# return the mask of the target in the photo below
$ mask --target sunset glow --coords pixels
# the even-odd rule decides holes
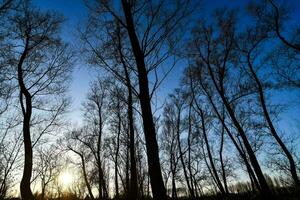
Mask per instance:
[[[64,172],[62,172],[59,177],[59,181],[62,186],[66,188],[70,186],[72,183],[74,179],[74,178],[70,172],[66,171]]]

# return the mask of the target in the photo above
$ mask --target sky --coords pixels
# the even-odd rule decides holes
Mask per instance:
[[[63,24],[62,35],[63,39],[70,43],[74,48],[78,48],[79,41],[78,37],[77,27],[83,25],[85,20],[87,19],[87,10],[84,4],[84,0],[33,0],[33,4],[42,9],[49,10],[54,10],[63,14],[66,19],[65,24]],[[76,61],[73,75],[73,79],[70,88],[70,95],[72,99],[72,105],[68,117],[74,124],[81,123],[81,105],[85,98],[88,90],[90,81],[94,79],[96,73],[84,61],[80,59]],[[184,64],[179,64],[174,69],[158,90],[159,101],[163,102],[167,94],[171,93],[174,88],[178,87],[180,80],[180,78],[184,68]],[[242,8],[250,1],[248,0],[203,0],[201,12],[200,14],[208,17],[212,10],[217,7]],[[291,109],[283,114],[285,121],[281,121],[282,125],[286,127],[290,127],[290,119],[296,119],[300,109],[292,110]],[[292,18],[299,22],[300,16],[300,0],[288,0],[284,2],[287,2],[291,4],[293,9]],[[291,97],[299,100],[299,94],[295,97],[295,94],[287,94],[280,96],[287,99]],[[280,98],[275,100],[280,102]],[[247,19],[245,19],[245,20],[247,24]]]

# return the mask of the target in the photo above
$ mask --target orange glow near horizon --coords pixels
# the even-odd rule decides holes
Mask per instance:
[[[65,188],[66,188],[70,187],[74,180],[74,176],[69,172],[67,171],[62,172],[59,176],[59,183]]]

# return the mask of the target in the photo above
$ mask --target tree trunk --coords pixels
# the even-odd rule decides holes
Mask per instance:
[[[225,198],[226,194],[226,193],[218,175],[217,171],[214,164],[213,159],[211,152],[210,147],[207,136],[205,125],[204,114],[202,110],[200,108],[199,112],[201,119],[201,121],[204,139],[205,144],[208,155],[209,160],[211,169],[212,169],[212,175],[213,175],[217,185],[223,197],[224,196]]]
[[[115,159],[115,190],[116,194],[115,195],[115,199],[119,200],[119,194],[118,177],[118,160],[119,154],[120,142],[121,126],[121,120],[120,111],[119,100],[118,103],[118,128],[117,139],[117,143]]]
[[[296,186],[300,188],[300,181],[298,177],[296,167],[295,162],[292,155],[291,154],[288,149],[282,141],[277,132],[270,117],[269,112],[268,112],[265,100],[265,98],[262,85],[256,73],[253,68],[252,64],[250,60],[250,55],[251,51],[249,51],[247,56],[247,60],[250,71],[256,83],[259,96],[260,103],[263,110],[263,115],[264,113],[265,118],[270,129],[271,134],[279,145],[283,151],[287,158],[289,162],[290,166],[290,172]]]
[[[99,131],[97,141],[97,145],[96,160],[98,168],[98,184],[99,198],[101,198],[103,197],[103,193],[102,186],[103,188],[102,181],[101,164],[100,157],[101,144],[102,130],[102,122],[101,109],[98,105],[99,124]]]
[[[120,54],[121,62],[122,62],[125,74],[126,83],[128,94],[128,103],[127,101],[128,107],[128,111],[129,139],[130,159],[130,171],[131,175],[130,184],[130,188],[129,195],[130,199],[134,200],[138,198],[137,174],[136,160],[135,149],[134,121],[133,114],[133,106],[132,87],[129,73],[127,67],[127,66],[123,58],[122,50],[120,46],[121,42],[119,38],[119,47],[118,49]],[[120,37],[119,34],[118,37]]]
[[[45,200],[45,187],[46,187],[44,183],[43,184],[42,182],[42,187],[41,196],[41,200]],[[43,182],[43,180],[41,181]]]
[[[20,89],[20,103],[22,108],[23,118],[23,136],[24,146],[25,158],[24,165],[23,174],[21,182],[20,187],[21,196],[23,200],[33,200],[34,198],[30,188],[30,182],[32,174],[32,154],[33,156],[32,149],[32,145],[30,131],[30,123],[32,111],[32,98],[30,94],[25,85],[23,78],[23,71],[22,66],[27,55],[28,51],[28,47],[29,43],[28,38],[26,38],[24,51],[23,52],[20,58],[18,65],[18,82]],[[23,96],[25,96],[25,105],[24,107]]]
[[[222,176],[225,190],[226,194],[229,194],[228,186],[227,183],[226,174],[224,162],[223,158],[223,154],[224,138],[224,126],[222,126],[221,135],[220,147],[219,154],[221,166],[222,172]]]
[[[211,78],[216,89],[221,98],[230,117],[233,123],[241,137],[245,146],[245,147],[254,170],[257,176],[262,191],[261,195],[262,194],[264,198],[270,198],[273,196],[264,176],[260,166],[253,150],[251,146],[244,130],[238,121],[233,110],[230,105],[224,94],[219,88],[217,84],[213,73],[210,64],[207,64]]]
[[[128,109],[129,127],[130,143],[129,147],[130,151],[130,170],[131,174],[130,191],[130,199],[134,200],[138,198],[137,176],[136,162],[135,149],[135,145],[134,126],[133,116],[132,97],[131,84],[128,83]]]
[[[91,199],[92,200],[94,200],[94,197],[92,192],[91,187],[89,183],[89,182],[86,172],[85,162],[84,158],[82,154],[79,154],[80,158],[81,156],[82,168],[84,178],[88,191],[89,195]]]
[[[172,176],[172,200],[176,200],[178,198],[177,195],[177,191],[175,178],[176,177]]]
[[[149,172],[152,190],[154,200],[166,200],[166,191],[163,182],[160,165],[158,147],[154,122],[152,113],[148,82],[148,77],[144,59],[144,56],[139,44],[132,16],[130,4],[126,0],[122,0],[122,5],[127,24],[126,28],[129,36],[137,67],[139,84],[140,92],[139,96],[141,107],[143,122],[146,143]]]
[[[180,127],[181,117],[181,113],[180,108],[178,108],[177,125],[177,135],[176,133],[177,137],[177,138],[179,153],[180,160],[182,165],[184,174],[186,181],[189,192],[191,198],[194,199],[195,197],[194,193],[190,185],[189,178],[187,172],[186,166],[184,161],[183,154],[181,147],[180,134]]]
[[[125,184],[126,184],[124,189],[126,193],[126,198],[129,199],[130,186],[130,182],[129,171],[130,170],[129,167],[129,145],[127,140],[126,142],[126,160],[125,169],[126,167],[125,171],[126,169],[125,174]],[[129,136],[129,132],[127,135]]]
[[[224,119],[219,112],[211,96],[206,89],[202,83],[200,81],[202,89],[204,90],[207,97],[215,113],[222,124],[231,140],[235,146],[237,150],[242,158],[246,166],[250,179],[251,181],[252,179],[255,184],[256,188],[260,191],[261,191],[261,189],[256,177],[248,161],[246,154],[243,149],[239,146],[236,140],[231,132],[227,126]],[[193,94],[195,97],[194,93],[193,88],[192,89]],[[196,106],[199,107],[197,103],[196,101]],[[193,85],[191,83],[191,87],[193,87]]]
[[[187,139],[188,147],[188,165],[189,175],[191,187],[193,193],[195,198],[199,197],[198,196],[198,194],[197,194],[193,179],[191,159],[191,139],[192,129],[191,114],[192,108],[192,104],[191,102],[189,106],[188,119],[188,135]]]
[[[174,156],[175,155],[171,154],[171,163],[170,165],[172,166],[170,166],[172,174],[172,193],[171,197],[172,195],[172,200],[174,200],[178,198],[177,195],[176,180],[175,181],[176,171],[176,162],[174,158]]]

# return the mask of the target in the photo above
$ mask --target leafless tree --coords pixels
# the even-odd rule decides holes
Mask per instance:
[[[269,37],[275,37],[279,39],[283,44],[299,53],[300,52],[299,35],[299,27],[293,28],[292,30],[294,35],[289,40],[285,35],[287,27],[286,27],[289,15],[291,10],[287,6],[283,4],[279,5],[280,4],[273,0],[267,0],[260,2],[253,2],[248,5],[248,8],[252,15],[254,16],[258,23]]]
[[[67,45],[62,42],[58,34],[60,26],[63,21],[62,17],[55,13],[47,12],[43,12],[31,7],[26,0],[22,4],[19,12],[12,18],[13,30],[11,33],[11,39],[16,45],[12,50],[13,54],[11,59],[13,60],[17,83],[19,88],[19,100],[23,117],[23,135],[25,155],[24,170],[21,185],[21,194],[23,199],[34,199],[30,187],[30,181],[32,174],[32,149],[44,134],[49,133],[67,107],[68,102],[64,95],[67,88],[67,82],[71,69],[71,55],[68,51]],[[34,129],[39,131],[33,139]]]
[[[262,195],[268,196],[272,195],[269,187],[266,181],[256,156],[247,136],[245,129],[239,120],[236,112],[232,105],[233,98],[228,96],[229,92],[233,85],[225,84],[230,80],[227,76],[230,74],[231,66],[235,64],[235,43],[234,39],[235,35],[235,26],[236,20],[233,12],[220,12],[217,17],[215,26],[211,26],[201,25],[195,30],[195,34],[192,45],[196,56],[195,62],[198,67],[208,71],[206,71],[209,78],[216,92],[224,105],[229,116],[243,142],[251,163],[261,187]],[[237,94],[243,96],[253,92],[253,89],[247,87],[247,91],[243,95],[242,90]],[[244,89],[242,84],[239,88]]]
[[[176,119],[174,119],[176,114],[173,107],[169,104],[167,104],[164,108],[164,110],[162,122],[162,132],[160,136],[161,140],[161,150],[163,154],[161,157],[164,168],[163,168],[165,172],[166,173],[165,178],[165,185],[168,186],[168,182],[169,176],[171,179],[171,195],[172,199],[177,199],[178,196],[177,193],[176,181],[179,175],[178,174],[179,155],[178,148],[178,143],[176,135],[177,134],[176,127]],[[170,168],[168,169],[164,169],[165,168]]]
[[[59,161],[59,153],[61,153],[56,150],[58,148],[54,146],[52,146],[46,149],[39,149],[37,153],[37,157],[36,166],[33,171],[36,171],[38,179],[40,180],[41,186],[41,194],[40,198],[43,200],[46,198],[46,193],[49,185],[56,179],[57,179],[60,172],[61,168]]]
[[[270,130],[271,135],[272,135],[286,156],[289,162],[290,166],[290,172],[296,186],[299,187],[300,183],[297,173],[296,165],[293,157],[289,150],[282,140],[277,131],[274,124],[269,110],[267,106],[266,92],[267,88],[267,83],[265,84],[259,76],[258,71],[260,67],[256,67],[254,63],[255,61],[255,57],[259,57],[257,52],[260,46],[262,46],[266,39],[265,35],[261,33],[264,32],[260,29],[250,30],[246,33],[245,40],[242,51],[244,52],[247,68],[248,66],[249,74],[253,80],[253,81],[256,86],[257,93],[259,100],[260,105],[263,113],[263,115]]]
[[[275,78],[280,81],[277,83],[277,87],[299,88],[299,50],[300,52],[299,43],[299,27],[291,24],[289,19],[292,11],[292,5],[284,5],[278,1],[270,0],[259,2],[253,2],[248,5],[248,9],[255,20],[256,26],[256,31],[260,32],[255,34],[260,34],[260,38],[263,36],[264,40],[270,41],[270,40],[275,42],[279,39],[281,45],[278,48],[278,44],[274,49],[270,56],[274,57],[271,65],[274,70]],[[260,30],[263,30],[263,34],[262,36]],[[267,51],[266,49],[263,50]]]
[[[146,1],[142,2],[135,2],[121,1],[121,6],[113,2],[102,1],[96,2],[90,1],[89,8],[96,14],[104,15],[108,14],[114,19],[111,21],[107,21],[103,24],[119,24],[126,33],[127,46],[131,49],[130,55],[128,60],[132,60],[135,67],[133,69],[138,81],[139,89],[138,96],[140,100],[147,150],[149,170],[153,195],[154,199],[164,199],[165,193],[159,161],[158,149],[152,111],[151,104],[151,97],[156,89],[166,77],[167,73],[159,80],[158,73],[159,66],[167,60],[170,60],[171,50],[168,46],[168,43],[171,42],[171,47],[178,45],[178,35],[172,33],[176,29],[183,23],[186,16],[190,14],[190,1],[179,1],[173,4],[175,7],[170,10],[167,2],[163,1],[159,1],[155,3]],[[150,92],[148,76],[152,71],[154,74],[154,83]],[[139,21],[145,17],[146,26],[141,26]],[[119,11],[120,8],[124,14],[124,18]],[[168,71],[173,68],[172,64]]]
[[[79,141],[81,140],[77,140],[78,136],[80,133],[80,131],[73,131],[70,135],[71,138],[66,139],[70,142],[71,141],[74,143],[72,144],[70,143],[67,145],[67,149],[70,151],[71,151],[77,155],[80,159],[80,163],[84,180],[86,186],[90,197],[93,200],[95,199],[93,193],[92,194],[92,189],[87,172],[86,165],[87,161],[86,160],[89,155],[89,154],[85,152],[83,144]],[[73,144],[77,142],[77,147]]]

